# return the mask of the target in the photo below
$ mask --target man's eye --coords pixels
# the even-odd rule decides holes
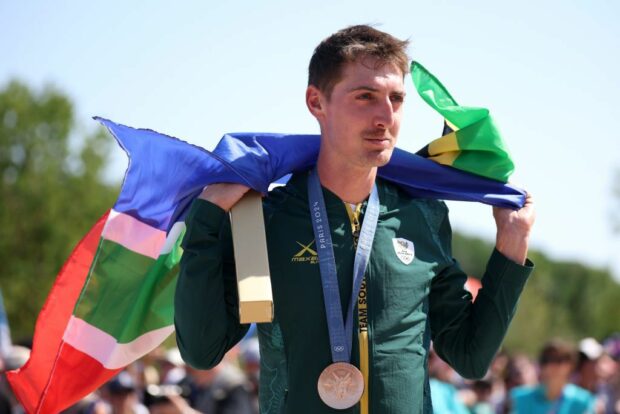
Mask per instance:
[[[392,102],[403,103],[404,101],[404,96],[402,95],[392,95],[391,98]]]
[[[372,99],[372,95],[369,93],[365,93],[358,95],[357,99],[364,100],[368,100]]]

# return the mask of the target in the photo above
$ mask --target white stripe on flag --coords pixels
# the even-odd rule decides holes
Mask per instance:
[[[63,341],[98,361],[107,369],[115,369],[122,368],[154,349],[164,341],[174,330],[174,325],[170,325],[145,333],[129,343],[119,344],[114,337],[103,331],[72,315],[63,337]]]
[[[161,254],[169,254],[172,250],[181,234],[184,232],[186,227],[184,222],[176,222],[172,227],[169,232],[164,245],[161,251]]]
[[[117,243],[134,252],[156,259],[158,258],[163,247],[166,242],[166,233],[147,224],[143,223],[135,218],[126,214],[111,210],[102,233],[102,237],[106,239]]]

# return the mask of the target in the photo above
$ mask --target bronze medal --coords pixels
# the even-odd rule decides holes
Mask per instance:
[[[319,395],[322,401],[328,406],[335,409],[346,409],[351,407],[356,404],[360,400],[364,390],[364,382],[363,377],[358,368],[351,364],[344,362],[337,362],[330,365],[323,370],[318,380],[317,386]]]

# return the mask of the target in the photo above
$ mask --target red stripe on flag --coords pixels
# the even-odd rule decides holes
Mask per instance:
[[[109,213],[102,216],[88,233],[77,245],[60,271],[36,322],[32,351],[28,362],[19,370],[7,372],[6,375],[16,396],[28,413],[41,412],[50,413],[55,411],[40,411],[38,408],[46,394],[48,385],[54,383],[54,377],[65,375],[69,377],[75,376],[76,372],[64,372],[58,369],[57,363],[61,350],[62,338],[88,275],[100,241],[102,231]],[[95,389],[99,384],[89,381],[81,385]]]
[[[54,374],[51,378],[37,409],[36,413],[56,413],[65,409],[81,399],[106,382],[123,369],[117,369],[111,370],[104,367],[99,361],[76,349],[63,341],[54,370]]]

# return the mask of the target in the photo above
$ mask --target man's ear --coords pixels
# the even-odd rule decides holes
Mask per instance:
[[[313,85],[308,85],[306,92],[306,104],[309,110],[312,114],[318,120],[322,119],[324,115],[324,106],[325,98],[321,91],[317,87]]]

